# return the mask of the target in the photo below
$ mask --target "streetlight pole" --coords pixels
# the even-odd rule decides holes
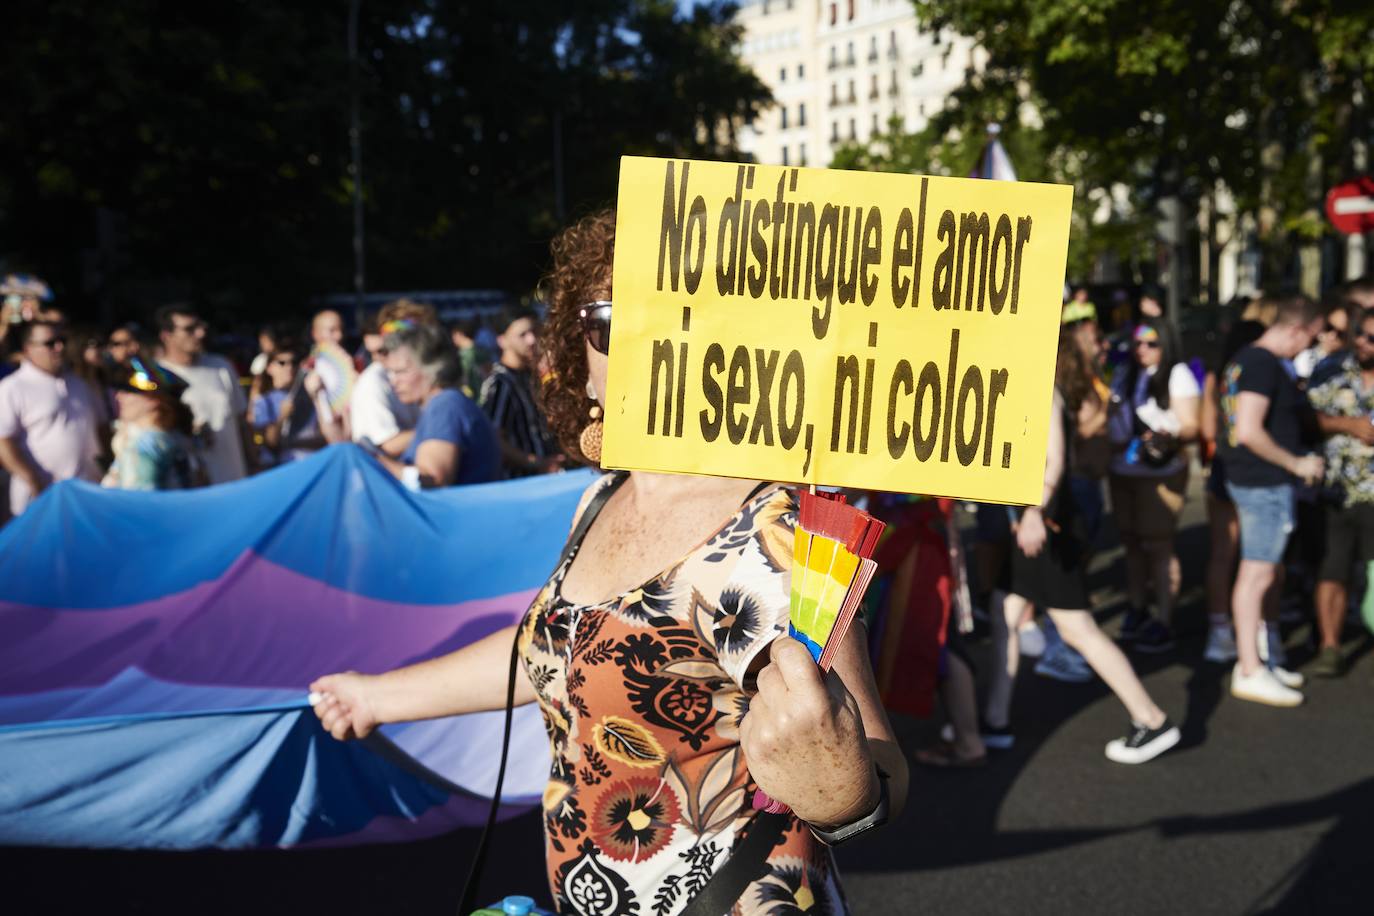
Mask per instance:
[[[349,77],[350,93],[350,127],[351,165],[353,212],[353,236],[355,311],[356,326],[361,330],[365,317],[365,272],[364,217],[362,181],[362,155],[359,98],[358,25],[361,0],[350,0],[348,31]]]

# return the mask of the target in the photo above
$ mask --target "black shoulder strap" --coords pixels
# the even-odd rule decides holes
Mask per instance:
[[[460,916],[466,916],[476,910],[475,898],[483,869],[491,835],[498,817],[509,748],[509,742],[512,725],[514,698],[519,666],[519,630],[518,626],[511,650],[503,730],[502,746],[497,777],[487,821],[477,848],[460,901],[459,910]],[[588,503],[568,539],[554,568],[555,573],[581,542],[597,516],[628,475],[623,472],[615,472],[611,480],[596,493]]]
[[[766,875],[768,855],[781,839],[790,815],[759,812],[745,837],[731,853],[723,866],[718,869],[678,916],[719,916],[733,912],[736,904],[750,884]]]

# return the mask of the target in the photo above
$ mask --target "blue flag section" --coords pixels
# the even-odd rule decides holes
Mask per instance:
[[[412,840],[483,821],[495,781],[503,715],[498,712],[387,727],[366,742],[339,743],[322,731],[305,699],[311,679],[337,670],[376,672],[449,652],[517,621],[554,566],[590,471],[412,495],[354,446],[335,446],[313,457],[241,482],[199,490],[153,494],[112,491],[75,481],[56,485],[0,533],[0,843],[133,848],[278,847]],[[538,803],[548,774],[548,743],[538,711],[531,706],[517,710],[504,798],[513,811]],[[505,669],[489,674],[504,686]]]

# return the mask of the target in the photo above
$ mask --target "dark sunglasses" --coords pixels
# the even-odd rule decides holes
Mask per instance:
[[[579,318],[585,338],[595,351],[608,356],[610,343],[610,326],[612,302],[598,299],[579,308]]]
[[[65,347],[66,339],[64,336],[57,336],[45,341],[32,340],[28,342],[33,345],[43,347],[51,350],[61,346]]]
[[[107,346],[112,348],[117,347],[125,347],[132,346],[134,342],[132,339],[110,339],[107,344]]]
[[[1159,349],[1161,346],[1160,342],[1156,340],[1147,340],[1139,339],[1134,342],[1134,346],[1138,348],[1143,347],[1150,349]]]
[[[294,366],[297,362],[294,356],[289,356],[271,359],[272,365],[285,366]]]
[[[1374,344],[1374,334],[1361,332],[1363,333],[1356,335],[1356,338],[1370,344]]]

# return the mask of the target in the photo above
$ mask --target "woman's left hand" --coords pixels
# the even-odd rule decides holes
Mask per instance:
[[[770,645],[771,662],[758,673],[758,690],[740,727],[740,740],[751,774],[761,789],[774,799],[790,806],[797,817],[820,827],[833,827],[850,823],[870,813],[877,806],[879,787],[858,704],[835,672],[823,673],[800,642],[782,635]]]

